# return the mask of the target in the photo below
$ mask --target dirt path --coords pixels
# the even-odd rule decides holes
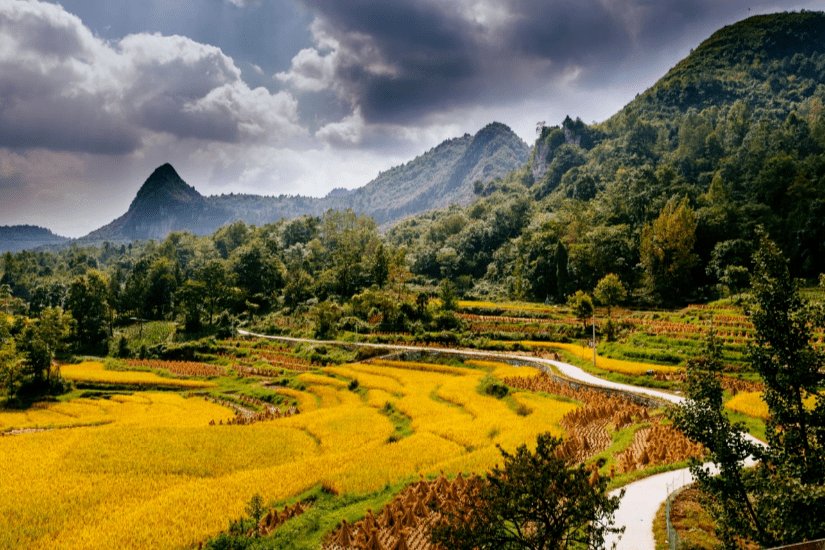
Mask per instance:
[[[694,481],[688,469],[684,468],[648,477],[631,483],[623,487],[625,494],[615,515],[616,525],[626,527],[623,535],[606,540],[608,549],[614,542],[619,550],[646,550],[655,548],[652,525],[657,510],[670,492]],[[605,380],[588,373],[578,367],[563,362],[507,352],[484,351],[454,348],[432,348],[424,346],[362,343],[262,335],[239,329],[238,333],[243,336],[250,336],[287,342],[347,346],[404,351],[425,352],[478,357],[491,357],[535,364],[539,368],[550,366],[558,373],[567,378],[588,385],[658,399],[674,404],[683,403],[684,397],[668,392]],[[753,442],[765,444],[755,438],[747,436]]]

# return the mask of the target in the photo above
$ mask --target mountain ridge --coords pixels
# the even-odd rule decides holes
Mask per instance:
[[[125,213],[111,222],[79,239],[80,243],[113,242],[163,238],[172,231],[188,231],[198,234],[209,234],[224,225],[238,220],[257,225],[275,222],[280,219],[305,215],[318,215],[329,209],[348,209],[374,217],[379,224],[389,225],[405,217],[452,204],[466,204],[473,198],[473,184],[476,178],[485,182],[505,175],[527,162],[528,146],[505,125],[497,122],[487,125],[475,134],[449,139],[407,162],[383,172],[362,187],[351,190],[337,188],[320,198],[301,196],[269,196],[242,194],[204,196],[182,179],[171,164],[166,163],[154,170],[141,187]]]
[[[55,234],[47,228],[35,225],[24,224],[20,225],[6,225],[0,226],[0,252],[17,252],[23,250],[33,249],[45,246],[60,245],[71,241],[70,238]]]

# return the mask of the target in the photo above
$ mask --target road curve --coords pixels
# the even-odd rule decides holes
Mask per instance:
[[[653,521],[657,511],[669,493],[693,482],[693,478],[688,469],[684,468],[647,477],[633,482],[623,487],[625,494],[614,517],[616,525],[626,527],[622,535],[608,538],[606,542],[609,549],[615,542],[617,550],[654,550]],[[549,366],[565,377],[589,385],[658,399],[674,404],[683,402],[684,398],[673,393],[606,380],[588,373],[578,367],[564,362],[507,352],[485,351],[455,348],[431,348],[424,346],[349,342],[266,335],[238,329],[240,335],[287,342],[326,345],[340,345],[397,351],[420,351],[469,356],[492,357]],[[748,439],[759,444],[764,443],[748,435]]]

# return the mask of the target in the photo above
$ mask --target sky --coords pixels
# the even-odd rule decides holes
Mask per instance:
[[[824,8],[823,1],[729,0],[181,0],[63,0],[59,4],[36,0],[0,0],[0,225],[29,224],[45,226],[62,235],[79,237],[121,215],[153,168],[170,161],[186,181],[205,195],[228,193],[323,195],[335,187],[360,187],[385,170],[415,157],[448,138],[475,132],[492,121],[504,122],[531,145],[538,120],[557,125],[567,115],[589,122],[603,121],[648,87],[715,30],[753,14],[787,10]]]

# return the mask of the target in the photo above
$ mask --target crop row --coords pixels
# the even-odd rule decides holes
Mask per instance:
[[[390,549],[429,550],[436,548],[430,541],[431,528],[446,514],[452,514],[468,508],[477,502],[483,484],[481,478],[474,476],[466,479],[460,474],[452,481],[448,481],[442,474],[434,481],[421,481],[409,485],[390,502],[383,509],[377,516],[370,510],[363,519],[352,524],[343,521],[327,538],[322,548],[328,550],[371,549],[375,548]]]
[[[175,361],[148,359],[127,359],[126,364],[132,367],[146,368],[164,370],[180,376],[194,376],[209,377],[220,376],[226,373],[223,367],[200,362],[182,361]]]
[[[643,422],[651,424],[636,431],[632,445],[617,456],[618,472],[625,473],[650,466],[681,461],[704,454],[702,446],[689,441],[682,433],[671,426],[661,424],[658,419],[649,417],[647,409],[616,395],[611,395],[595,390],[574,387],[557,381],[543,373],[531,378],[508,378],[504,381],[512,387],[561,395],[582,401],[584,406],[568,413],[561,419],[561,425],[566,428],[567,435],[560,449],[561,454],[570,460],[582,461],[609,447],[611,441],[607,432],[607,427],[617,430],[635,423]]]
[[[120,371],[106,370],[101,362],[94,361],[88,361],[77,364],[60,366],[62,376],[69,380],[82,383],[124,385],[147,386],[186,388],[200,388],[211,387],[216,384],[210,382],[162,377],[152,372],[134,371]]]

